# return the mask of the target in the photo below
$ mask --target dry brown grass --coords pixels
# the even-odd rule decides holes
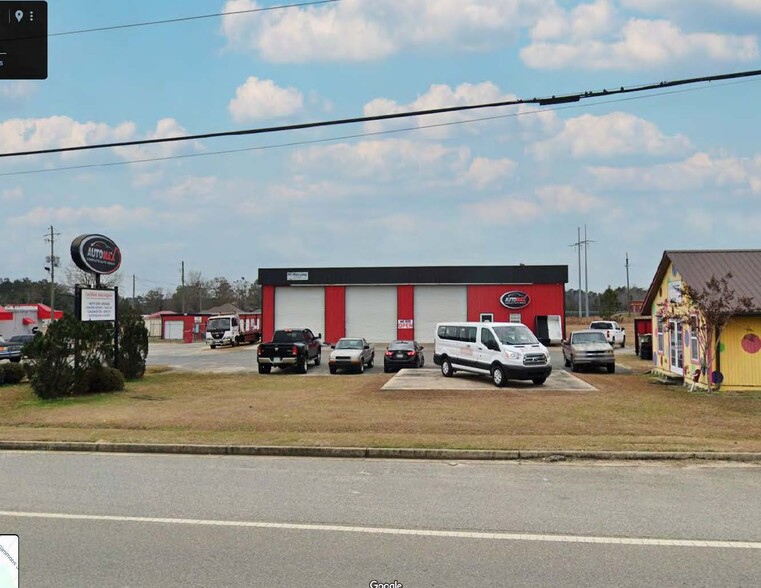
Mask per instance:
[[[493,390],[466,392],[440,391],[381,392],[380,388],[391,376],[373,373],[361,376],[261,377],[257,375],[210,375],[165,373],[149,375],[141,382],[127,384],[126,392],[50,402],[36,401],[27,385],[4,387],[0,392],[0,438],[11,440],[51,440],[301,445],[515,449],[707,450],[761,451],[761,396],[690,394],[685,388],[656,385],[641,375],[579,374],[600,391],[587,393]]]

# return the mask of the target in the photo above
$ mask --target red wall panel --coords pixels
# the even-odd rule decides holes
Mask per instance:
[[[325,286],[325,332],[323,338],[324,342],[333,344],[341,338],[345,336],[345,286]]]
[[[521,317],[521,322],[535,331],[535,316],[550,315],[560,315],[563,328],[565,323],[564,310],[564,294],[565,290],[563,284],[535,284],[533,285],[484,285],[468,286],[468,321],[480,321],[480,313],[493,313],[495,322],[508,322],[511,314],[519,313]],[[521,309],[512,310],[504,307],[500,302],[501,295],[510,291],[522,291],[528,293],[530,300],[529,305]]]
[[[272,340],[274,333],[275,301],[275,287],[270,285],[264,285],[262,288],[262,341],[267,342]]]
[[[403,285],[397,286],[397,320],[414,320],[414,286],[408,285]],[[410,340],[414,339],[414,322],[413,327],[407,329],[397,328],[397,339],[402,340]]]

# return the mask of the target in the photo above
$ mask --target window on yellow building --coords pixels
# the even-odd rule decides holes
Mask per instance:
[[[661,316],[657,316],[657,343],[659,352],[663,353],[664,349],[663,326],[663,320]]]
[[[690,348],[691,360],[696,363],[699,362],[699,354],[698,331],[698,317],[693,314],[690,318]]]

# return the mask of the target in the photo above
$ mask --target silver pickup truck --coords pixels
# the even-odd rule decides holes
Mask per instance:
[[[575,332],[570,335],[569,340],[562,340],[562,349],[565,366],[576,372],[582,366],[588,366],[592,367],[605,366],[609,374],[615,372],[615,360],[613,348],[607,341],[603,331],[590,329]]]

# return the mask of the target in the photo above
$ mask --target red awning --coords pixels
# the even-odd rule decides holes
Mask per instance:
[[[26,326],[36,324],[36,321],[33,319],[29,317],[23,317],[22,320],[22,324]]]

